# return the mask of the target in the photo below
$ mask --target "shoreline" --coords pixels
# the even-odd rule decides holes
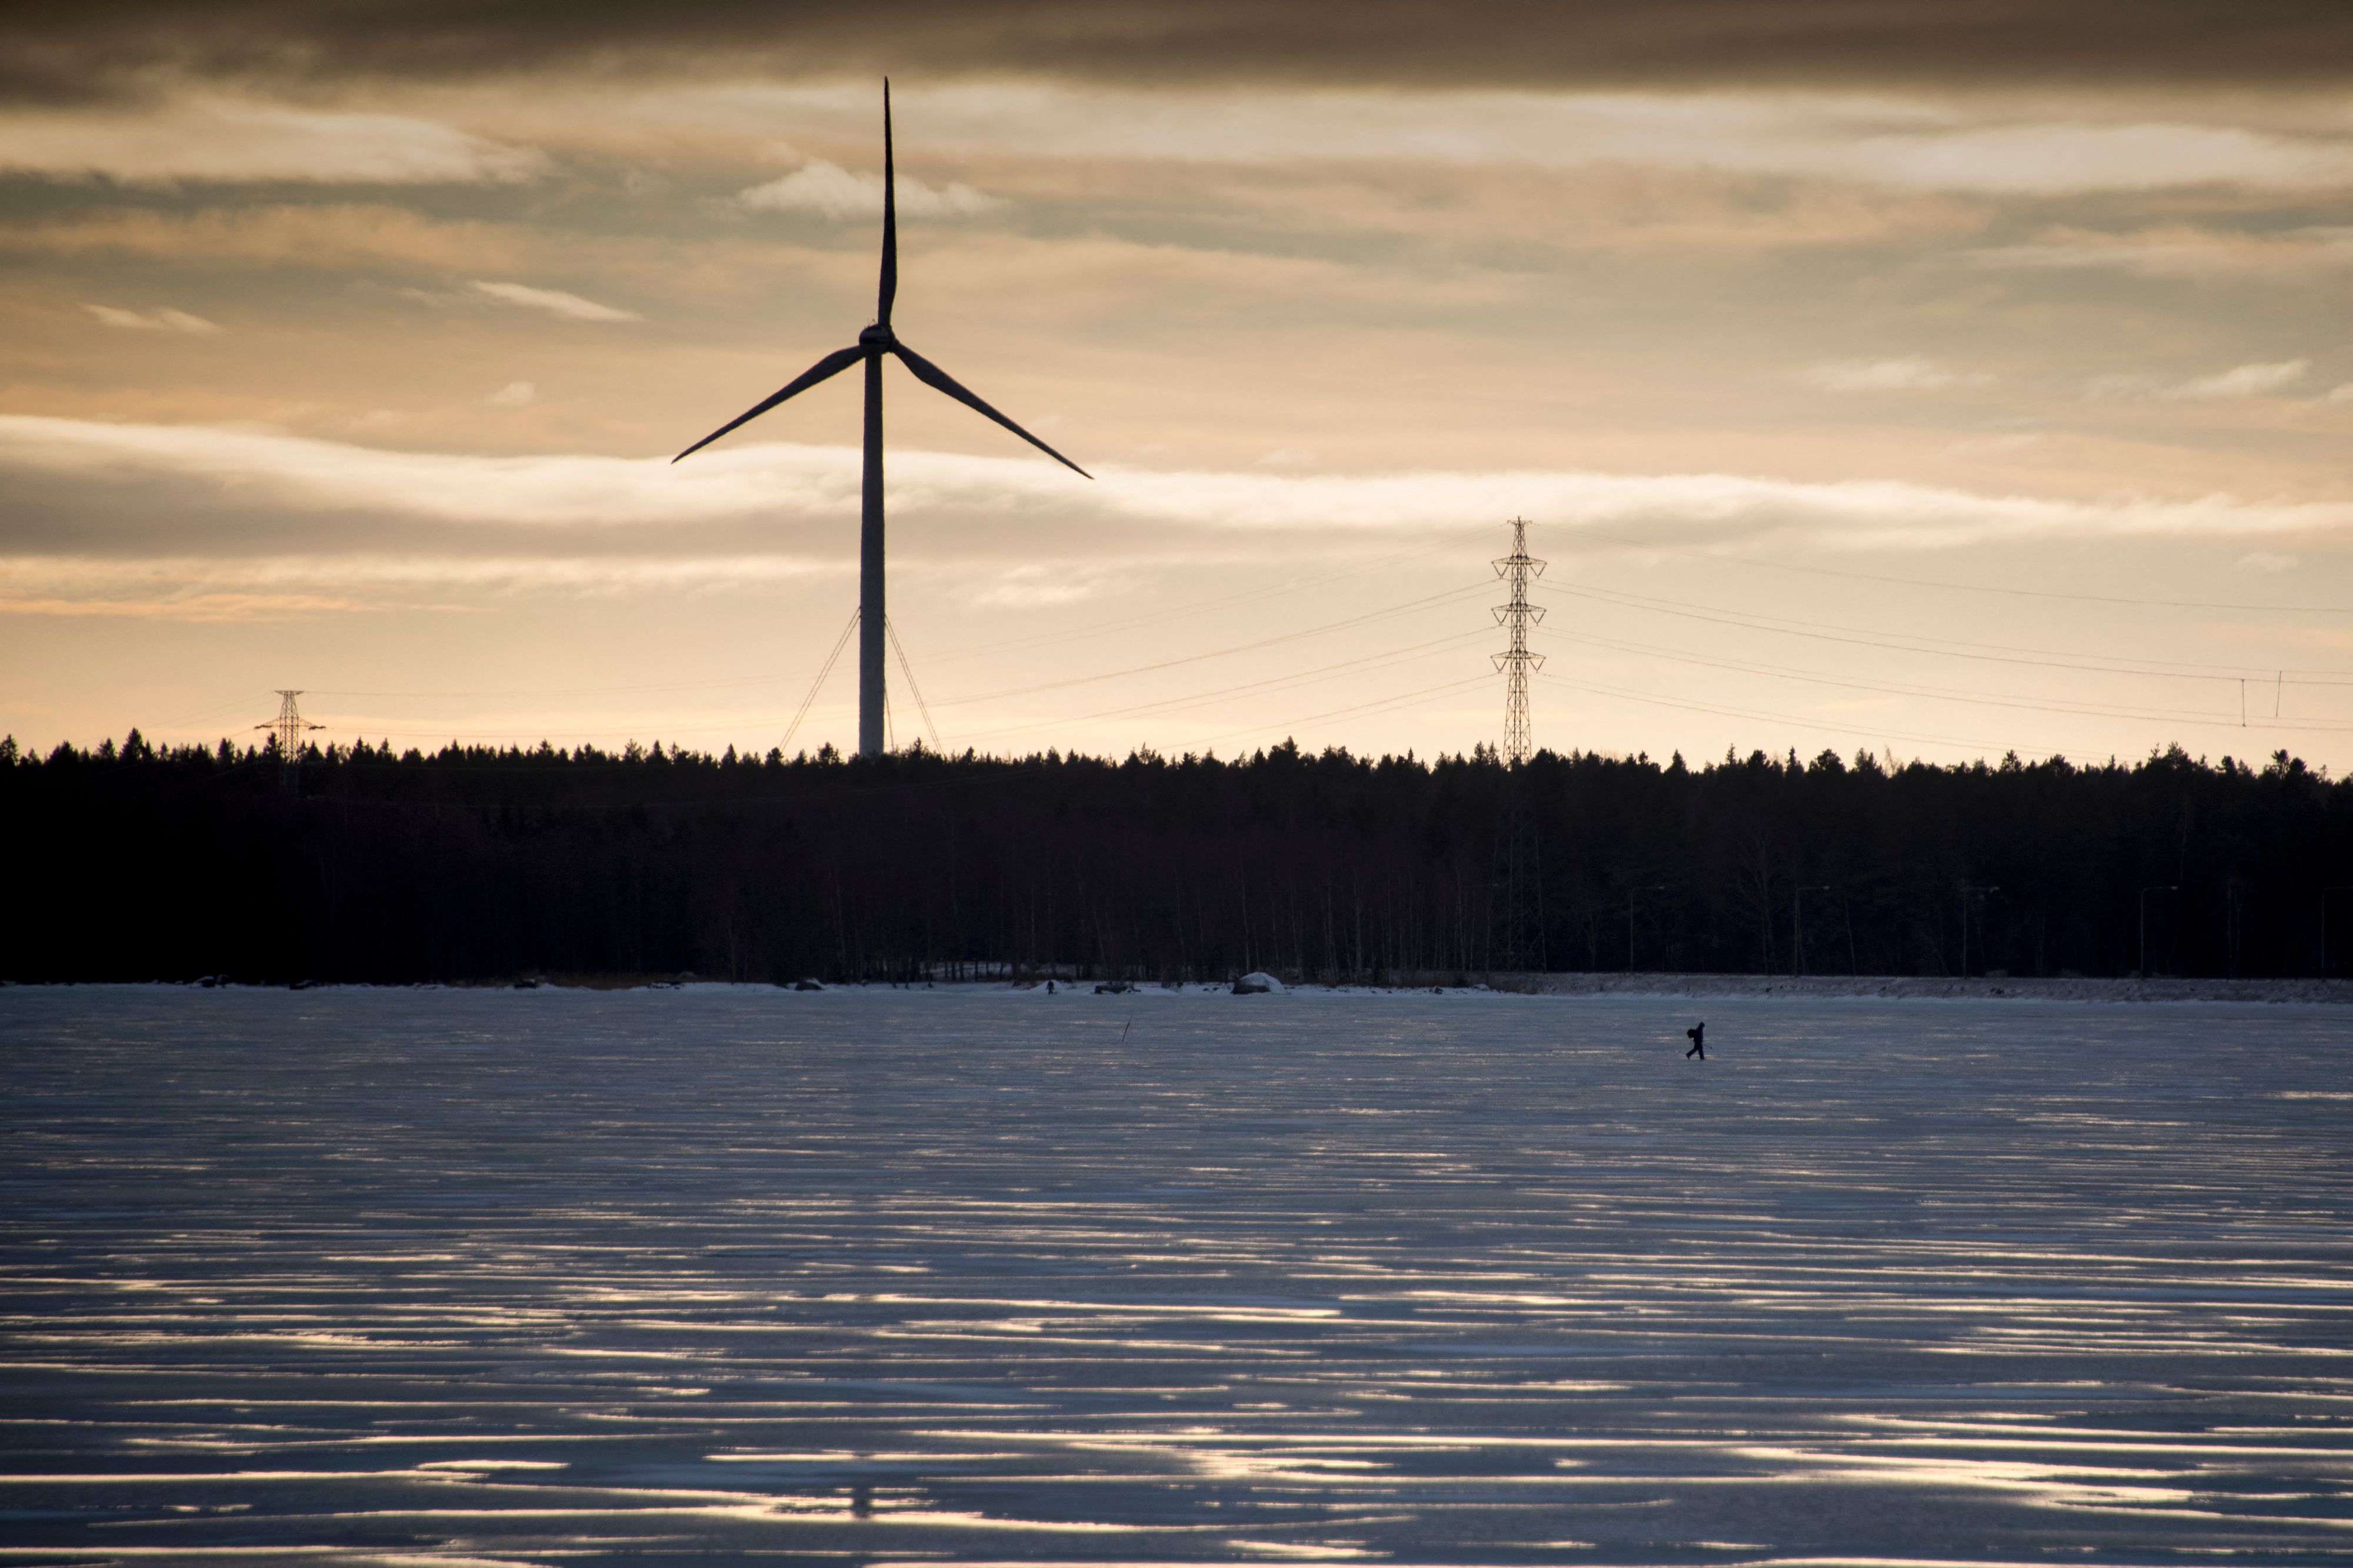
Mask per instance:
[[[1803,976],[1725,973],[1497,972],[1475,976],[1434,974],[1390,984],[1285,982],[1283,994],[1325,996],[1502,995],[1560,998],[1950,1001],[2031,1001],[2111,1005],[2207,1004],[2353,1005],[2353,978],[2187,978],[1855,976]],[[521,979],[397,983],[244,981],[219,977],[206,981],[0,981],[0,990],[184,988],[247,991],[639,991],[723,988],[793,992],[794,985],[684,975],[534,975]],[[983,980],[826,984],[823,992],[873,992],[929,989],[948,992],[1034,992],[1044,990],[1043,976],[1032,981]],[[1229,994],[1230,983],[1133,983],[1113,995]],[[1098,982],[1055,978],[1064,994],[1095,994]]]
[[[2353,980],[2310,978],[2187,978],[1854,976],[1820,976],[1600,973],[1497,974],[1490,980],[1495,989],[1560,996],[1782,997],[1796,999],[1865,998],[1900,1000],[2017,1000],[2107,1003],[2227,1002],[2231,1003],[2353,1005]]]

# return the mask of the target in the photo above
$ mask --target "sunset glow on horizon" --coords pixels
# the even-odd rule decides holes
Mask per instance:
[[[943,744],[988,752],[1313,749],[1465,752],[1502,728],[1494,558],[1524,514],[1543,575],[1534,736],[1554,751],[2136,757],[2158,747],[2353,768],[2352,110],[2342,70],[2353,22],[2291,7],[2085,6],[2045,24],[1945,0],[1883,26],[1679,3],[1614,10],[1372,5],[1345,27],[1303,7],[922,4],[820,22],[720,7],[689,19],[486,6],[470,22],[364,20],[255,4],[42,11],[0,86],[0,727],[24,744],[247,737],[292,687],[328,740],[768,748],[780,742],[857,601],[858,389],[844,374],[675,468],[669,457],[779,386],[871,320],[881,205],[881,77],[892,78],[905,339],[1097,478],[1085,485],[1000,428],[889,371],[892,616]],[[816,694],[792,749],[855,740],[849,661]],[[896,741],[923,729],[893,665]]]

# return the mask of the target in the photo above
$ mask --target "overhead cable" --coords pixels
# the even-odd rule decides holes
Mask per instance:
[[[1713,563],[1730,563],[1790,573],[1836,577],[1931,589],[2144,607],[2191,608],[2324,615],[2353,615],[2353,607],[2258,604],[2078,594],[2065,591],[1943,582],[1787,563],[1750,557],[1727,557],[1649,541],[1635,540],[1588,528],[1574,531],[1583,536],[1606,540],[1626,548],[1651,552],[1673,554]]]
[[[2077,716],[2119,719],[2158,723],[2182,723],[2234,728],[2249,727],[2244,717],[2173,710],[2146,710],[2032,700],[2014,696],[1958,691],[1952,689],[1873,682],[1688,654],[1670,649],[1545,627],[1538,630],[1541,636],[1695,666],[1855,690]],[[2261,728],[2340,733],[2353,726],[2324,723],[2284,724],[2262,720]]]
[[[2103,656],[2071,656],[2061,650],[2014,647],[2003,645],[1875,633],[1863,628],[1818,629],[1822,623],[1793,624],[1782,618],[1706,607],[1693,608],[1651,595],[1554,581],[1546,583],[1546,594],[1561,594],[1657,614],[1798,637],[1933,656],[2110,674],[2227,681],[2271,674],[2284,680],[2288,671],[2249,667],[2187,666],[2157,660],[2121,661],[2106,664],[2084,662]],[[2353,684],[2353,681],[2307,678],[2337,672],[2306,672],[2306,677],[2286,684],[2329,686]],[[1946,647],[1921,647],[1922,643],[1945,643]]]

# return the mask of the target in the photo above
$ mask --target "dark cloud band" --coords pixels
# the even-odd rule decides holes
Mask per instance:
[[[187,77],[277,89],[367,79],[445,80],[544,70],[621,78],[712,74],[814,78],[892,71],[936,78],[1012,75],[1124,81],[1540,87],[1625,84],[2101,83],[2320,84],[2343,80],[2353,54],[2353,8],[2334,0],[1356,0],[1346,7],[1272,0],[873,0],[860,5],[717,0],[681,8],[620,0],[371,0],[323,5],[312,0],[33,0],[12,10],[12,46],[0,59],[0,94],[37,102],[123,95]]]

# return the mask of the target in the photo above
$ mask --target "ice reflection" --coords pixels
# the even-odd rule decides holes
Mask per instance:
[[[2301,1081],[2338,1026],[2306,1010],[1711,1003],[1731,1048],[1704,1079],[1680,1071],[1650,1003],[1295,996],[1281,1014],[1206,995],[1170,1000],[1147,1044],[997,994],[785,994],[710,988],[654,995],[374,994],[212,994],[199,1027],[164,993],[0,991],[12,1056],[0,1168],[8,1198],[0,1277],[0,1559],[269,1558],[448,1563],[745,1555],[992,1562],[1902,1563],[2319,1561],[2353,1551],[2353,1201],[2343,1095]]]

